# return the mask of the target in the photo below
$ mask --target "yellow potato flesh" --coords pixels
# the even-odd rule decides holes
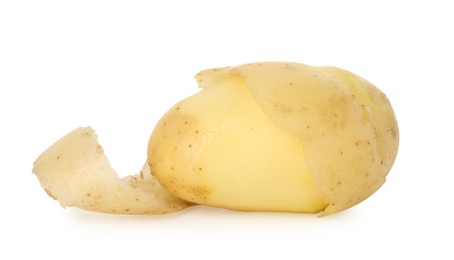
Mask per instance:
[[[189,206],[189,204],[173,196],[161,187],[155,177],[151,175],[147,162],[139,174],[121,179],[111,167],[94,132],[91,128],[78,128],[62,138],[43,153],[35,162],[33,171],[38,178],[42,186],[51,197],[59,201],[61,207],[72,206],[96,212],[119,214],[156,214],[177,211]]]
[[[242,210],[316,212],[324,209],[324,216],[350,207],[369,197],[383,184],[395,158],[398,144],[398,134],[397,125],[392,108],[385,96],[371,84],[357,76],[337,68],[327,67],[318,68],[296,63],[255,63],[229,68],[222,68],[203,71],[196,76],[197,80],[203,91],[179,103],[165,115],[154,131],[149,144],[149,159],[153,171],[163,186],[176,196],[197,203]]]
[[[165,115],[155,130],[149,144],[149,156],[153,171],[163,186],[177,197],[196,203],[239,210],[318,212],[326,206],[314,188],[303,155],[303,148],[297,137],[278,127],[262,112],[249,90],[239,78],[233,78],[203,91],[179,103]]]

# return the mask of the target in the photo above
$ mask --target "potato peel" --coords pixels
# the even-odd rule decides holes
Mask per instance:
[[[43,188],[49,196],[57,200],[62,207],[72,206],[91,211],[116,214],[158,214],[178,211],[192,205],[175,197],[165,190],[151,173],[147,162],[139,174],[121,179],[111,166],[101,146],[98,142],[95,132],[90,127],[82,127],[74,130],[62,138],[49,148],[35,161],[33,171],[38,178]]]

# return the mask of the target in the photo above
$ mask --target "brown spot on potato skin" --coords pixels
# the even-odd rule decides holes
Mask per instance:
[[[278,102],[274,102],[273,105],[275,108],[277,110],[283,113],[284,114],[288,114],[293,112],[293,111],[292,107],[284,103]]]
[[[98,144],[96,148],[96,153],[101,154],[105,153],[104,152],[104,151],[101,145]]]
[[[212,193],[212,190],[207,187],[207,186],[195,184],[189,184],[185,180],[177,178],[172,176],[166,182],[162,183],[163,187],[178,197],[188,200],[194,203],[203,203],[207,201]]]
[[[211,194],[211,190],[204,186],[196,185],[197,186],[193,186],[190,190],[190,193],[194,195],[197,199],[197,200],[202,201],[206,201],[208,196]]]
[[[395,129],[393,128],[389,129],[388,128],[388,133],[389,133],[395,138],[397,138],[397,133]]]

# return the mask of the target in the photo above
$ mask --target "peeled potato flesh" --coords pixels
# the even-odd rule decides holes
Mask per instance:
[[[392,107],[384,94],[369,82],[349,72],[333,67],[313,67],[296,63],[269,62],[248,64],[235,67],[220,68],[202,71],[195,76],[202,91],[180,102],[167,113],[156,126],[149,143],[149,160],[152,170],[163,186],[174,195],[195,203],[241,210],[289,211],[294,212],[317,212],[323,210],[323,215],[328,215],[348,208],[364,200],[376,191],[383,184],[396,156],[398,144],[398,128]]]
[[[239,210],[314,212],[322,210],[325,206],[314,187],[304,160],[303,148],[298,138],[284,129],[277,127],[270,118],[265,115],[255,101],[247,86],[240,82],[230,82],[204,91],[178,104],[166,114],[156,128],[150,141],[149,147],[151,168],[163,186],[177,197],[199,204],[203,204]]]
[[[50,196],[58,201],[62,207],[72,206],[96,212],[122,214],[157,214],[178,211],[191,205],[173,196],[163,189],[157,180],[150,172],[148,163],[145,164],[140,174],[120,179],[116,173],[111,167],[95,134],[91,128],[78,128],[66,135],[48,149],[35,161],[33,171],[38,178],[42,186]]]

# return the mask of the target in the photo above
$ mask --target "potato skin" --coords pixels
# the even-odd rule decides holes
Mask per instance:
[[[34,163],[33,171],[48,195],[59,202],[62,207],[73,206],[91,211],[114,214],[158,214],[176,211],[186,208],[191,204],[174,197],[160,186],[155,177],[151,175],[148,164],[145,164],[140,174],[120,179],[108,161],[101,146],[97,141],[96,135],[92,128],[82,127],[72,131],[47,149]]]
[[[368,121],[374,133],[377,146],[377,151],[381,159],[380,164],[389,172],[396,158],[398,149],[399,139],[399,130],[395,114],[389,101],[384,93],[383,93],[371,83],[360,76],[339,68],[326,66],[324,67],[318,67],[318,69],[334,77],[348,87],[360,103],[364,119]]]
[[[364,200],[376,191],[384,182],[397,154],[399,137],[397,123],[392,107],[385,95],[377,88],[367,81],[352,73],[333,67],[312,67],[304,64],[283,62],[249,63],[235,67],[218,68],[203,71],[196,75],[197,83],[206,91],[220,85],[237,84],[232,79],[240,80],[249,90],[262,112],[280,128],[297,137],[304,150],[304,160],[307,165],[314,186],[318,193],[326,204],[322,215],[328,215],[348,208]],[[167,174],[159,171],[155,166],[161,163],[153,158],[159,148],[161,134],[151,136],[149,147],[149,161],[155,163],[152,167],[160,180]],[[212,190],[205,180],[195,178],[187,178],[180,186],[190,182],[190,187],[199,187],[192,193],[208,198]],[[212,130],[207,136],[196,138],[203,144],[197,148],[202,149],[218,131],[214,126]],[[195,138],[195,133],[189,131],[174,140],[179,143]],[[186,162],[200,161],[200,152],[184,154]],[[163,122],[172,123],[174,114],[167,113],[154,131],[159,132]],[[198,122],[197,115],[186,113],[182,122]],[[202,103],[197,104],[202,109],[210,110],[210,105]],[[178,196],[181,189],[175,188],[173,192]],[[222,126],[222,116],[217,119]],[[222,97],[213,102],[222,102]]]

